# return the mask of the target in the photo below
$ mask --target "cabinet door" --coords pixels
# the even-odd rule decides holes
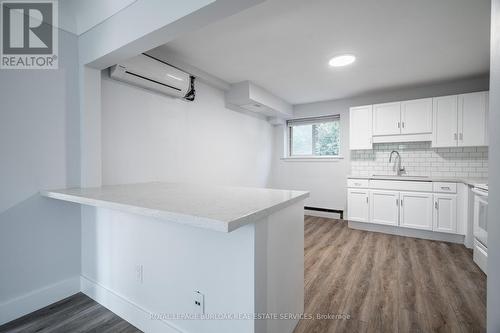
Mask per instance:
[[[360,149],[372,149],[372,105],[363,106],[355,107],[350,108],[350,122],[349,141],[349,145],[351,150]]]
[[[427,230],[433,230],[433,197],[431,193],[411,192],[401,192],[400,195],[401,202],[400,221],[400,226],[411,228]]]
[[[458,140],[458,98],[457,94],[452,96],[448,96],[433,98],[433,136],[432,147],[450,147],[457,146]]]
[[[396,135],[401,133],[401,116],[400,112],[401,108],[401,102],[395,102],[391,103],[377,104],[373,105],[373,135]]]
[[[369,211],[368,207],[369,205],[368,190],[348,189],[348,212],[347,216],[349,220],[360,222],[369,222]]]
[[[399,192],[393,191],[371,190],[370,193],[370,222],[380,224],[397,226],[399,221]]]
[[[457,195],[445,194],[434,194],[434,221],[433,230],[435,231],[451,233],[457,233]]]
[[[483,146],[487,145],[487,92],[479,92],[464,94],[458,96],[458,133],[459,137],[458,146]]]
[[[424,98],[426,99],[421,99],[406,101],[401,102],[401,134],[417,134],[432,133],[432,98]]]

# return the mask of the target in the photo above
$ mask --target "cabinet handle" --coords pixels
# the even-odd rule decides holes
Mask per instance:
[[[459,139],[463,141],[463,133],[460,133],[459,135]]]
[[[399,121],[397,124],[398,129],[399,128],[400,128],[401,125]]]
[[[396,206],[399,206],[399,199],[396,199]]]
[[[436,200],[435,205],[435,209],[438,209],[438,203]]]
[[[455,133],[454,136],[454,140],[457,140],[457,133]]]
[[[354,183],[355,186],[361,186],[361,183]]]
[[[441,187],[441,189],[446,190],[450,190],[450,187],[446,186],[445,187]]]
[[[405,128],[405,122],[402,122],[402,128]]]
[[[368,195],[366,198],[366,203],[370,202],[369,201]]]

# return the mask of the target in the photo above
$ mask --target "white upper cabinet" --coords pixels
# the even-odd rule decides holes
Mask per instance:
[[[433,195],[430,193],[406,192],[400,192],[400,199],[401,208],[400,213],[400,226],[404,227],[427,230],[433,230]]]
[[[451,147],[488,146],[487,124],[488,118],[488,91],[479,92],[438,97],[369,105],[350,108],[350,149],[372,149],[373,143],[415,142],[424,141],[432,141],[432,147]]]
[[[377,104],[373,105],[373,136],[384,135],[396,135],[401,133],[401,102],[393,102],[391,103]]]
[[[412,100],[407,101],[377,104],[373,105],[373,143],[396,142],[430,141],[432,134],[432,98],[426,98],[422,99]]]
[[[479,92],[464,94],[458,96],[458,146],[483,146],[487,145],[487,127],[488,105],[488,92]]]
[[[457,94],[452,96],[446,96],[433,98],[433,136],[432,147],[446,147],[457,146],[458,138],[458,98]]]
[[[350,107],[350,122],[349,141],[349,145],[351,150],[362,149],[372,149],[372,105],[366,105],[368,106]]]
[[[401,134],[413,134],[432,133],[432,98],[424,98],[426,99],[421,99],[406,101],[401,102]]]
[[[438,97],[433,99],[433,136],[432,147],[447,147],[484,146],[488,145],[487,132],[488,102],[488,92],[479,92],[466,94]]]

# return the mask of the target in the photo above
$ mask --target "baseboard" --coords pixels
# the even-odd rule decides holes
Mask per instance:
[[[79,292],[80,290],[80,277],[76,276],[39,289],[35,290],[23,295],[7,301],[0,304],[0,325],[4,324],[47,306]]]
[[[151,319],[151,314],[152,312],[128,300],[123,296],[118,294],[90,279],[81,275],[81,291],[88,296],[103,306],[107,308],[142,331],[150,333],[184,333],[181,329],[177,327],[173,324],[165,320]]]
[[[340,219],[340,214],[338,213],[322,212],[318,211],[306,210],[305,208],[304,213],[304,215],[309,216],[320,217],[334,219]]]
[[[417,238],[440,241],[462,244],[464,244],[465,235],[450,234],[438,232],[400,227],[389,226],[362,222],[349,221],[347,225],[351,228],[360,230],[384,233],[402,236]]]

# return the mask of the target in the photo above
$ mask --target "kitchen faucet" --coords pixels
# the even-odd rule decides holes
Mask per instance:
[[[395,153],[397,156],[398,160],[397,175],[400,176],[405,172],[405,167],[402,167],[401,164],[401,157],[398,151],[394,150],[390,153],[389,163],[391,163],[393,154]]]

